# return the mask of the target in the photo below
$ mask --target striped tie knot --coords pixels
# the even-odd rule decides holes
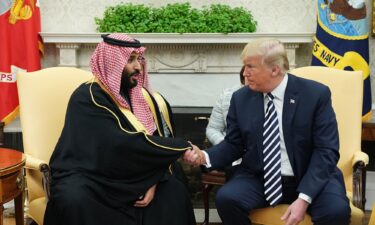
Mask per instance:
[[[267,96],[269,100],[270,101],[271,101],[275,98],[274,97],[270,91],[268,94],[267,92]]]

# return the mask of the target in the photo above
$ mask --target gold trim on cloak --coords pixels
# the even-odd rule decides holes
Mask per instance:
[[[91,98],[93,103],[98,107],[104,109],[114,116],[114,117],[117,121],[119,128],[123,131],[129,134],[135,134],[142,133],[147,141],[151,144],[157,147],[169,150],[177,151],[181,151],[190,150],[193,148],[191,146],[184,148],[174,148],[156,143],[153,141],[148,137],[148,133],[144,126],[143,125],[135,116],[130,110],[122,107],[118,104],[114,97],[101,83],[97,78],[94,78],[86,83],[90,84],[90,85],[89,89]],[[116,114],[111,110],[108,107],[98,104],[95,99],[92,91],[92,87],[93,83],[97,83],[113,100],[119,108],[124,115],[126,117],[136,130],[135,132],[127,130],[122,126],[120,120]]]
[[[169,113],[167,103],[166,103],[164,98],[159,94],[161,93],[156,92],[154,93],[153,94],[154,98],[158,105],[162,115],[165,120],[166,123],[172,135],[173,137],[174,135],[174,134],[173,130]]]
[[[154,122],[160,136],[164,136],[159,126],[159,123],[157,115],[155,106],[149,93],[146,89],[142,88],[142,93],[150,109],[153,116]]]

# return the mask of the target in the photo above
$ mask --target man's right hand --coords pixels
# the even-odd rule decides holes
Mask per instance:
[[[184,153],[184,157],[183,157],[185,162],[191,165],[195,166],[199,166],[205,164],[206,162],[205,156],[203,152],[195,145],[191,144],[193,148],[192,150],[188,150]]]

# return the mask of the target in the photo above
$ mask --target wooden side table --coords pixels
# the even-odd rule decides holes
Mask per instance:
[[[24,178],[22,169],[25,164],[25,159],[24,155],[20,152],[10,149],[4,148],[0,148],[0,225],[3,225],[3,210],[4,212],[3,204],[9,201],[14,199],[15,203],[15,213],[16,225],[24,225],[24,204],[23,200],[24,190]]]
[[[375,141],[375,120],[373,117],[370,121],[364,122],[362,124],[362,141]]]
[[[375,141],[375,110],[373,110],[372,113],[372,117],[369,121],[363,122],[362,123],[362,141]]]

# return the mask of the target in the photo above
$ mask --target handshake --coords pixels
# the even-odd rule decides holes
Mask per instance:
[[[205,164],[206,164],[206,160],[205,155],[202,150],[200,150],[197,146],[190,143],[192,147],[192,149],[185,152],[183,158],[186,163],[193,166],[199,166]]]

